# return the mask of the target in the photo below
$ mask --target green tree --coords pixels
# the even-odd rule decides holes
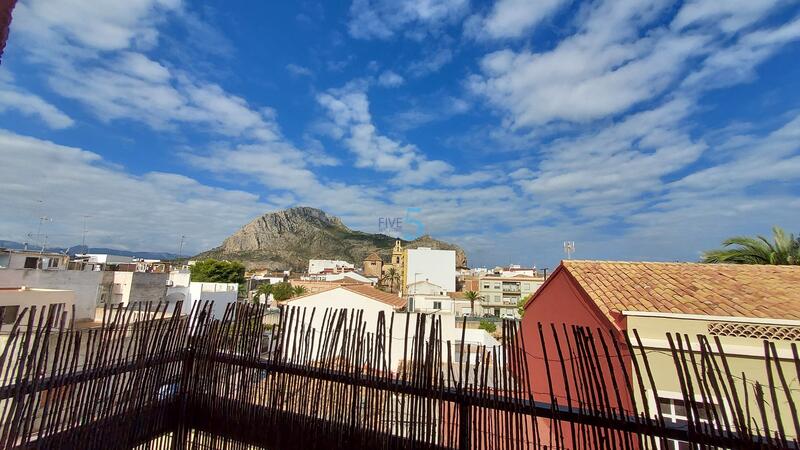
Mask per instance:
[[[265,300],[268,300],[269,296],[272,292],[272,285],[268,283],[263,283],[258,286],[255,292],[254,297],[254,302],[258,303],[258,300],[262,294],[265,296]]]
[[[298,297],[303,295],[307,293],[307,289],[306,287],[301,285],[298,285],[293,287],[293,297]]]
[[[474,317],[476,315],[475,306],[475,302],[484,299],[477,291],[464,291],[464,298],[470,302],[471,313]]]
[[[289,299],[294,296],[294,290],[291,284],[287,282],[280,282],[272,285],[271,291],[273,298],[277,301],[284,301]]]
[[[518,314],[521,319],[524,315],[525,310],[524,307],[525,305],[532,296],[534,294],[530,294],[527,296],[521,297],[519,301],[517,302]]]
[[[400,273],[395,267],[390,267],[386,271],[381,278],[381,283],[389,288],[392,293],[396,292],[396,288],[401,282],[401,278]]]
[[[245,267],[241,263],[234,261],[220,261],[212,259],[199,261],[190,267],[191,281],[200,282],[233,283],[239,283],[241,286],[245,281]]]
[[[480,320],[479,328],[485,330],[490,333],[494,333],[496,330],[496,324],[492,322],[482,320],[481,322]]]
[[[760,235],[755,237],[735,236],[722,242],[724,248],[703,252],[702,262],[709,263],[758,264],[765,265],[800,265],[800,241],[791,234],[787,234],[782,228],[776,226],[772,228],[773,236],[772,242]]]

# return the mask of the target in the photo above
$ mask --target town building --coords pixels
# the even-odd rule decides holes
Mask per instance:
[[[481,297],[476,308],[476,314],[483,316],[487,315],[506,318],[518,318],[518,302],[534,293],[543,283],[545,279],[524,275],[507,276],[499,275],[484,275],[478,279],[478,291]]]
[[[446,292],[451,292],[456,290],[456,252],[453,250],[439,250],[426,247],[422,247],[415,249],[408,249],[404,251],[403,264],[403,285],[406,291],[407,286],[423,280],[439,286]]]
[[[375,283],[375,281],[357,272],[349,271],[350,272],[334,273],[323,273],[305,276],[301,276],[301,280],[308,281],[327,281],[329,282],[346,281],[362,283],[371,285]]]
[[[29,308],[34,306],[40,309],[45,306],[50,305],[60,304],[64,307],[63,311],[67,312],[70,321],[74,319],[71,315],[75,304],[75,293],[69,290],[59,289],[49,289],[31,288],[23,286],[21,287],[0,287],[0,331],[5,332],[9,331],[24,308]]]
[[[0,248],[0,269],[31,269],[54,270],[66,270],[68,266],[69,256],[62,253],[45,252]]]
[[[552,322],[557,330],[574,325],[605,334],[612,349],[614,339],[621,348],[623,364],[616,364],[613,376],[607,377],[607,381],[630,379],[634,387],[642,380],[645,390],[645,400],[635,396],[638,411],[660,412],[674,424],[685,425],[691,414],[683,403],[682,375],[677,373],[670,339],[683,338],[682,346],[698,360],[701,341],[707,339],[714,355],[721,355],[714,341],[718,339],[731,373],[744,376],[749,381],[736,383],[739,398],[751,414],[763,414],[775,430],[775,417],[792,417],[787,402],[780,402],[776,405],[759,403],[751,388],[757,384],[769,387],[769,376],[765,370],[765,340],[773,341],[777,354],[772,366],[780,365],[785,373],[795,373],[791,347],[800,340],[800,266],[742,265],[717,264],[583,261],[563,261],[525,306],[522,328],[530,373],[542,373],[544,352],[540,338],[539,324],[544,325],[547,333]],[[727,400],[708,393],[703,397],[698,394],[699,411],[704,409],[703,402],[711,402],[722,408],[729,417],[735,417]],[[581,387],[555,373],[553,383],[560,402],[565,402],[566,388],[572,384],[572,392]],[[642,353],[646,354],[653,383],[637,377],[636,367],[643,367]],[[614,350],[607,351],[597,343],[599,336],[594,336],[595,349],[601,362],[607,355],[618,358]],[[633,358],[627,350],[626,340],[644,346]],[[704,421],[720,427],[719,419],[700,417]],[[621,405],[630,411],[632,401],[623,397]],[[670,448],[685,448],[685,443],[670,442]],[[558,350],[549,344],[544,347],[554,356]],[[610,393],[613,387],[609,382],[606,387]],[[657,386],[657,391],[646,387]]]
[[[380,278],[382,274],[383,264],[382,258],[380,256],[377,252],[374,252],[369,255],[363,260],[363,272],[364,276],[369,277]]]
[[[346,261],[336,260],[310,259],[308,266],[308,274],[313,275],[313,274],[330,273],[341,273],[356,270],[353,264]]]

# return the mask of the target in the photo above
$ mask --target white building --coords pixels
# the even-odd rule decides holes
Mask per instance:
[[[62,304],[65,312],[69,315],[68,320],[75,319],[71,316],[75,302],[75,294],[73,291],[60,289],[48,289],[30,288],[23,286],[21,287],[8,287],[0,288],[0,308],[3,314],[0,318],[0,329],[4,332],[9,331],[24,308],[34,306],[38,309],[51,304]]]
[[[309,274],[331,273],[338,273],[355,270],[354,264],[340,260],[332,260],[312,259],[309,260],[308,271]]]
[[[166,297],[166,301],[172,304],[179,301],[183,302],[181,314],[190,314],[194,303],[209,301],[213,302],[212,316],[221,319],[229,303],[236,303],[238,295],[238,283],[230,283],[194,282],[190,281],[190,275],[189,271],[174,271],[170,273]]]
[[[456,252],[453,250],[437,250],[425,247],[407,250],[404,273],[405,273],[404,287],[420,281],[426,281],[439,286],[446,292],[452,292],[456,290]]]
[[[55,270],[66,270],[68,265],[69,255],[58,253],[42,252],[27,250],[19,250],[0,248],[0,269],[32,269]]]
[[[374,279],[366,277],[356,272],[345,272],[343,273],[323,273],[306,276],[301,277],[301,280],[308,281],[325,281],[329,282],[344,281],[351,281],[373,285],[376,281]]]

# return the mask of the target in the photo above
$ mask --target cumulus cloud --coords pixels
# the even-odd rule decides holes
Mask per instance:
[[[662,19],[670,15],[670,5],[662,1],[603,1],[594,5],[578,20],[576,33],[562,40],[551,50],[536,52],[529,50],[500,50],[487,55],[481,59],[481,74],[469,79],[472,90],[487,99],[489,103],[506,113],[507,125],[514,127],[531,127],[556,122],[584,123],[619,115],[638,105],[656,98],[687,77],[706,81],[711,77],[730,72],[729,78],[749,71],[779,46],[797,38],[797,27],[794,21],[778,28],[753,31],[748,27],[770,14],[770,9],[762,5],[745,7],[741,10],[715,2],[688,2],[678,11],[671,25],[664,25]],[[697,28],[692,25],[719,20],[721,26]],[[693,66],[699,62],[703,70],[693,75]],[[745,32],[739,39],[731,40],[732,33]]]
[[[412,37],[418,37],[430,30],[435,30],[447,24],[451,24],[465,15],[469,7],[469,0],[414,0],[401,2],[392,0],[355,0],[351,3],[348,30],[352,37],[362,39],[387,39],[393,37],[397,32],[404,31]]]
[[[490,12],[485,16],[476,15],[469,18],[465,24],[465,32],[469,35],[481,39],[519,38],[530,32],[541,22],[559,10],[567,1],[563,0],[544,0],[540,1],[520,0],[499,0],[493,6]]]
[[[252,193],[209,186],[177,173],[147,172],[139,176],[131,175],[122,168],[112,165],[96,153],[2,130],[0,136],[0,176],[4,181],[4,188],[0,192],[0,209],[17,213],[5,215],[0,224],[0,235],[7,239],[23,240],[34,225],[38,215],[45,214],[54,220],[45,231],[51,236],[49,241],[63,246],[80,243],[83,215],[90,214],[88,241],[92,246],[109,246],[143,250],[175,251],[180,235],[187,235],[187,248],[193,252],[211,248],[240,226],[258,215],[281,206],[264,201]],[[36,183],[29,182],[35,174]],[[44,201],[40,206],[36,199]]]
[[[378,77],[377,81],[379,85],[386,87],[394,87],[402,85],[405,81],[403,77],[395,72],[390,70],[388,70],[381,73]]]

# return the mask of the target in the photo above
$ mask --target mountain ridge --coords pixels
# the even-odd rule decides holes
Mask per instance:
[[[360,265],[364,258],[372,252],[377,252],[387,263],[397,238],[383,234],[373,234],[350,229],[337,217],[315,208],[300,206],[265,214],[244,225],[236,232],[224,240],[220,246],[198,254],[195,258],[208,258],[238,260],[242,262],[250,269],[290,269],[294,271],[306,271],[309,259],[341,259]],[[458,246],[425,235],[410,241],[400,240],[406,248],[426,247],[455,250],[457,265],[465,267],[467,262],[465,252]]]

